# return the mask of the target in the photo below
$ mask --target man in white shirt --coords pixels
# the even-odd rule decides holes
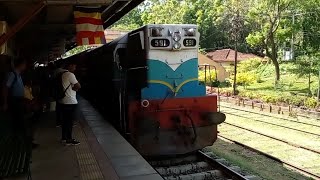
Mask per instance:
[[[61,106],[62,106],[60,102],[57,99],[56,102],[56,127],[61,127],[62,123],[62,113]],[[58,66],[53,73],[53,77],[52,78],[54,79],[59,77],[59,74],[65,72],[66,70],[62,68],[63,66],[62,64],[58,64]],[[55,88],[57,87],[52,87]]]
[[[77,145],[81,143],[72,138],[72,134],[73,122],[75,120],[76,116],[76,110],[78,102],[76,97],[76,93],[81,87],[80,83],[79,83],[74,74],[75,70],[76,70],[76,66],[75,62],[69,62],[66,69],[69,71],[63,73],[62,76],[62,84],[65,90],[65,97],[60,100],[59,103],[61,103],[62,117],[62,141],[66,141],[66,145]]]

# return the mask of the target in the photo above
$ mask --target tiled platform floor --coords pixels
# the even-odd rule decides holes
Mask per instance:
[[[82,143],[77,146],[64,146],[60,141],[62,129],[55,127],[55,116],[54,111],[44,115],[38,125],[35,138],[40,145],[37,149],[33,150],[32,164],[31,165],[32,180],[115,180],[119,179],[124,180],[160,180],[162,179],[156,172],[138,153],[118,132],[93,109],[87,101],[81,99],[79,106],[82,115],[80,122],[74,128],[74,138]],[[14,177],[7,180],[25,180],[27,177]]]

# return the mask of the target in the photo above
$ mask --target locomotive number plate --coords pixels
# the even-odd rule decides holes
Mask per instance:
[[[156,47],[168,47],[170,45],[170,41],[167,39],[152,39],[151,42],[151,46]]]
[[[185,47],[192,47],[196,46],[197,42],[196,43],[196,39],[186,38],[188,39],[184,39],[183,44]]]

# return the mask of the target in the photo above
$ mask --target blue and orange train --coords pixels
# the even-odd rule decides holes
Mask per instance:
[[[164,25],[153,24],[144,26],[128,33],[121,37],[101,47],[89,51],[80,58],[83,65],[81,69],[85,70],[81,78],[89,99],[100,107],[114,124],[142,155],[148,156],[161,155],[174,155],[192,152],[213,144],[217,137],[217,125],[225,121],[225,115],[217,111],[217,95],[206,95],[206,86],[198,81],[198,58],[199,34],[197,25],[182,24]],[[110,102],[112,107],[108,108]]]

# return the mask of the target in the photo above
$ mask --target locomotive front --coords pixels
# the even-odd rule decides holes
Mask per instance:
[[[213,144],[217,137],[217,125],[221,123],[225,120],[224,114],[217,112],[217,95],[207,96],[205,85],[200,83],[198,79],[198,57],[199,33],[196,25],[147,25],[142,29],[143,33],[141,33],[144,45],[147,67],[147,86],[140,91],[140,100],[129,101],[128,107],[129,125],[131,133],[130,137],[135,147],[141,154],[149,156],[158,155],[170,155],[183,154],[194,151]]]

